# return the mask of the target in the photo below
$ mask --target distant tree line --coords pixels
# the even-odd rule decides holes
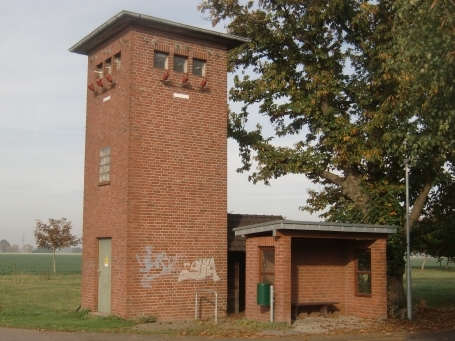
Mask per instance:
[[[21,248],[16,244],[11,245],[7,240],[3,239],[1,240],[0,241],[0,252],[5,253],[19,253],[21,252]]]
[[[25,244],[22,248],[16,244],[11,245],[7,240],[3,239],[0,242],[0,253],[52,253],[52,249],[40,248],[41,247],[36,248],[29,244]],[[60,250],[61,253],[82,253],[82,247],[68,248],[70,247]]]

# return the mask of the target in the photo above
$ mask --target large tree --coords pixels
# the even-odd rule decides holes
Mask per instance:
[[[411,209],[410,216],[411,226],[419,216],[430,191],[447,172],[453,172],[455,103],[454,99],[454,59],[455,35],[445,7],[449,2],[431,4],[434,0],[389,0],[367,1],[345,0],[268,0],[250,1],[228,0],[204,0],[198,8],[208,14],[214,25],[225,21],[229,33],[249,38],[249,42],[233,50],[229,59],[230,67],[236,74],[229,98],[244,105],[238,113],[229,113],[229,136],[237,140],[244,166],[238,170],[249,172],[249,179],[254,182],[265,182],[290,173],[307,175],[321,189],[309,191],[309,199],[302,209],[312,212],[325,210],[321,216],[331,221],[397,225],[400,232],[389,239],[388,247],[389,301],[404,300],[403,282],[405,242],[403,237],[405,189],[403,159],[411,159],[410,186]],[[256,113],[266,118],[274,130],[250,125]],[[286,135],[295,136],[295,144],[284,147],[274,141]],[[253,164],[257,165],[256,171],[250,171]]]
[[[53,255],[53,272],[56,273],[55,251],[60,249],[77,245],[81,242],[79,238],[71,234],[72,223],[65,218],[55,219],[50,218],[48,224],[44,223],[39,220],[36,220],[36,226],[34,232],[35,237],[38,248],[48,249],[52,251]]]

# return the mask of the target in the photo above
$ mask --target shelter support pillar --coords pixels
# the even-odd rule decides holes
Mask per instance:
[[[291,236],[281,236],[275,238],[275,288],[274,286],[275,294],[275,321],[280,322],[285,322],[291,324]]]

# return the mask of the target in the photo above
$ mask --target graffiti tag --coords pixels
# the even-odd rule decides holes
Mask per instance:
[[[136,259],[141,267],[139,271],[143,274],[142,278],[141,283],[143,287],[152,288],[151,282],[155,279],[162,276],[172,274],[177,274],[180,270],[176,265],[180,257],[181,256],[177,255],[170,257],[164,252],[158,253],[160,254],[153,255],[153,248],[154,247],[150,246],[145,247],[146,253],[144,256],[136,255]]]
[[[180,273],[178,280],[179,281],[194,279],[192,280],[202,280],[211,277],[213,281],[217,281],[220,279],[216,272],[214,257],[210,258],[197,259],[190,265],[189,263],[185,263],[185,267],[189,267],[189,270],[183,269]]]

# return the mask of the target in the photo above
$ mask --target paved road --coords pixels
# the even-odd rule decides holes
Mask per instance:
[[[195,337],[191,336],[185,337],[153,335],[117,334],[93,333],[79,333],[57,332],[0,328],[0,341],[22,341],[26,340],[41,341],[123,341],[127,340],[138,341],[172,341],[176,340],[183,341],[207,341],[211,340],[224,341],[251,341],[251,338],[221,338]],[[418,333],[399,333],[377,334],[355,335],[334,335],[330,336],[324,335],[318,335],[308,336],[302,335],[290,337],[284,337],[268,338],[268,340],[291,341],[301,340],[310,341],[446,341],[451,341],[455,340],[455,330],[449,331],[428,332]]]
[[[312,336],[308,338],[304,338],[304,340],[313,341],[412,341],[455,341],[455,329],[450,331],[424,332],[416,333],[401,332],[382,334],[349,335],[318,336]]]

